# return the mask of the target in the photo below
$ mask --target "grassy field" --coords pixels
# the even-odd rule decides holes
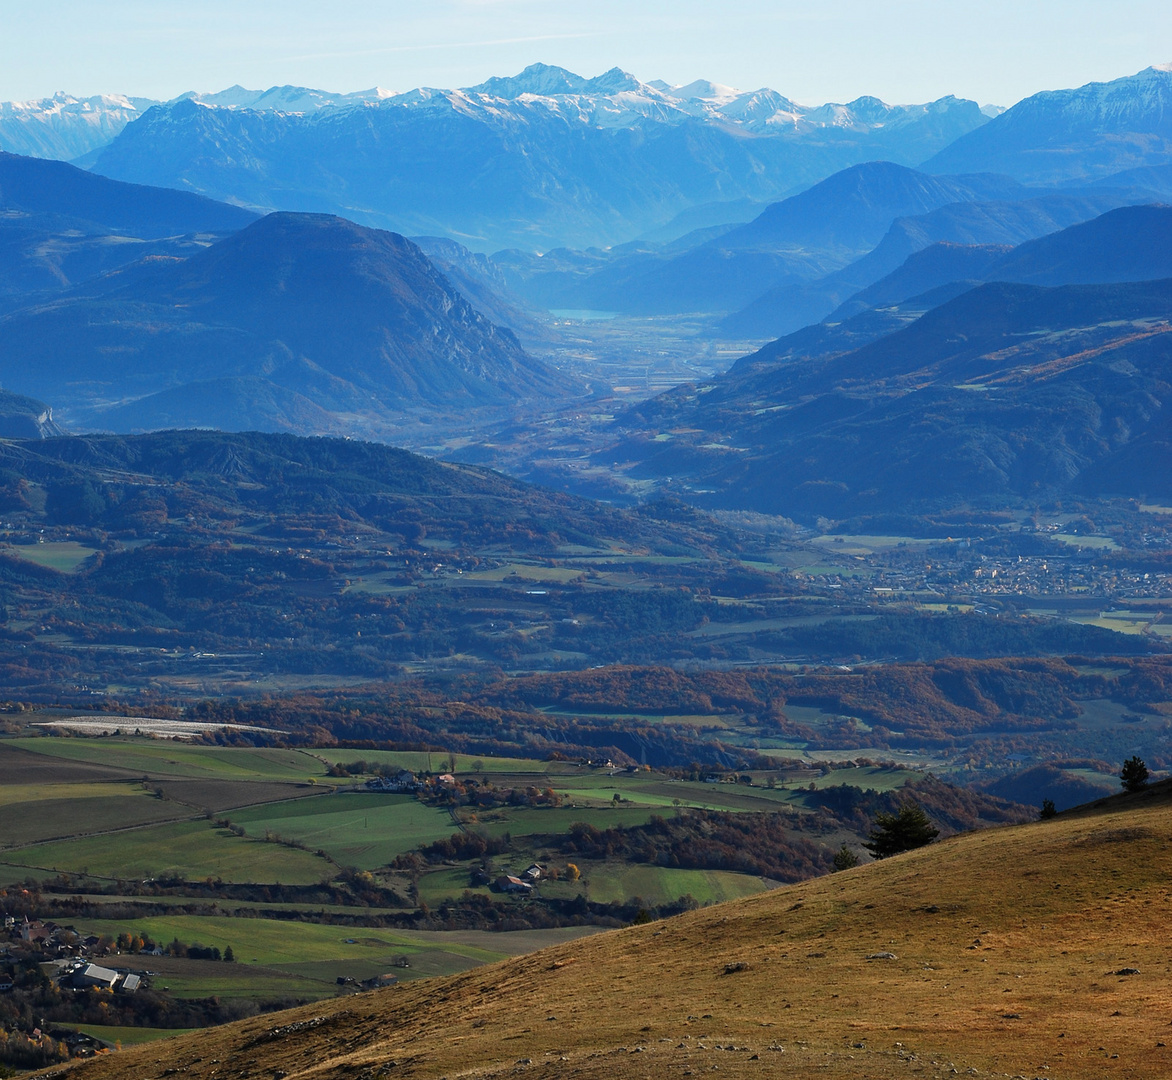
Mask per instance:
[[[267,830],[303,843],[313,850],[323,849],[341,865],[372,869],[385,865],[403,852],[448,836],[458,828],[448,811],[425,805],[410,795],[340,793],[316,799],[272,804],[230,813],[230,821],[244,827],[250,836],[263,836]]]
[[[128,1047],[153,1042],[173,1036],[188,1033],[191,1029],[170,1029],[81,1024],[83,1025],[62,1025],[66,1028],[79,1031],[109,1043]]]
[[[596,932],[591,928],[495,933],[469,931],[452,933],[353,928],[264,919],[242,919],[176,915],[139,919],[130,925],[164,944],[172,940],[233,949],[237,962],[194,961],[179,957],[144,957],[143,964],[158,972],[152,982],[177,997],[208,997],[255,998],[290,996],[319,998],[336,994],[338,976],[361,980],[392,972],[403,981],[455,972]],[[127,927],[125,922],[90,920],[76,923],[79,932],[116,935]]]
[[[627,865],[613,866],[600,864],[586,869],[581,884],[555,883],[543,886],[543,893],[556,897],[564,890],[571,898],[576,891],[585,891],[592,901],[628,903],[638,897],[651,905],[674,901],[680,897],[689,895],[702,904],[709,904],[756,894],[769,887],[765,880],[755,876],[724,871],[689,870],[643,865]]]
[[[227,882],[305,884],[318,882],[335,871],[328,862],[310,853],[252,838],[240,838],[204,819],[110,832],[71,840],[25,846],[0,853],[0,876],[19,881],[29,874],[59,873],[82,874],[113,879],[177,876],[196,881],[216,876]]]
[[[441,773],[449,771],[449,754],[406,751],[351,750],[324,749],[315,752],[335,764],[346,764],[361,760],[366,762],[419,773]],[[469,755],[454,755],[457,773],[495,776],[502,773],[531,776],[575,771],[575,765],[530,759],[499,757],[480,757]]]
[[[41,566],[68,573],[73,572],[83,562],[97,552],[96,548],[88,547],[73,541],[55,541],[35,544],[0,545],[0,549],[6,555],[23,559]]]

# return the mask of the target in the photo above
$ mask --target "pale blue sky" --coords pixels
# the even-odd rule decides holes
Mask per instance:
[[[0,101],[45,96],[59,89],[78,94],[118,92],[168,98],[190,89],[215,91],[237,82],[255,89],[287,83],[344,91],[380,86],[400,91],[421,85],[449,87],[475,84],[490,75],[513,74],[534,60],[563,65],[589,77],[617,65],[648,81],[657,77],[678,84],[702,77],[748,90],[767,85],[808,105],[873,93],[892,103],[920,102],[949,93],[1006,105],[1039,90],[1111,79],[1172,58],[1172,2],[1168,0],[812,0],[802,4],[780,0],[349,0],[343,6],[313,0],[56,0],[48,5],[0,0]]]

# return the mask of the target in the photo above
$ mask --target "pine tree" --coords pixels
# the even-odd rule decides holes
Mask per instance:
[[[897,814],[878,813],[868,841],[863,845],[878,859],[924,846],[932,842],[939,834],[922,808],[913,802],[905,802]]]
[[[1120,775],[1122,786],[1127,792],[1136,792],[1148,785],[1149,773],[1144,761],[1136,755],[1124,762]]]
[[[845,842],[840,849],[835,855],[833,860],[833,864],[835,871],[839,871],[852,868],[858,866],[860,861],[858,856]]]

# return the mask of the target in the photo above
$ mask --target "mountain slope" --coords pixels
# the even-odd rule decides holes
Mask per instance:
[[[835,328],[812,328],[791,339],[799,346],[770,361],[783,340],[706,386],[678,388],[632,409],[622,420],[628,441],[602,451],[611,460],[632,462],[634,475],[663,478],[701,503],[811,518],[870,512],[900,512],[958,503],[1000,505],[1070,490],[1116,495],[1109,463],[1135,440],[1156,437],[1172,384],[1172,353],[1168,348],[1172,311],[1172,280],[1121,285],[1083,285],[1051,289],[1000,283],[982,285],[930,310],[902,329],[839,355],[833,348],[857,319]],[[1169,490],[1168,470],[1149,452],[1145,471],[1130,477],[1128,491],[1145,490],[1161,497]]]
[[[1139,1079],[1164,1077],[1172,1066],[1163,999],[1166,882],[1172,863],[1165,837],[1172,823],[1166,784],[1051,821],[966,834],[882,862],[643,926],[619,930],[443,980],[430,980],[263,1017],[98,1059],[79,1068],[81,1080],[152,1080],[169,1067],[195,1080],[228,1074],[247,1080],[280,1074],[290,1080],[391,1076],[565,1076],[583,1079],[720,1071],[723,1076],[758,1077],[777,1069],[798,1077],[890,1078],[914,1075],[1030,1076],[1042,1073],[1082,1080],[1117,1074]]]
[[[1172,206],[1148,205],[1120,208],[1064,230],[1020,245],[991,266],[982,276],[989,280],[1000,280],[1042,285],[1084,284],[1150,280],[1172,277]]]
[[[1023,100],[978,130],[966,134],[925,162],[923,168],[933,173],[964,173],[978,168],[1006,173],[1028,182],[1050,184],[1092,180],[1125,170],[1172,163],[1172,65],[1163,65],[1106,83],[1091,83],[1079,88],[1039,93]]]
[[[510,332],[495,327],[462,299],[409,240],[323,215],[274,214],[184,261],[146,262],[97,280],[62,300],[16,312],[0,321],[0,376],[8,386],[69,403],[70,413],[99,423],[110,406],[136,399],[134,426],[152,427],[173,420],[174,396],[150,404],[148,397],[211,380],[262,379],[319,409],[369,418],[412,409],[435,410],[510,402],[560,388],[556,375],[526,355]],[[248,404],[248,382],[219,385],[238,392],[240,406]],[[308,426],[291,414],[278,427],[306,431]],[[262,412],[255,419],[271,429],[272,416]],[[271,390],[269,401],[295,400]],[[192,409],[200,397],[195,393],[183,404]]]
[[[720,238],[719,245],[730,250],[800,246],[863,252],[878,243],[896,218],[920,215],[951,203],[981,201],[1023,192],[1017,183],[997,176],[937,177],[889,162],[877,161],[846,168],[808,190],[767,208],[757,218]]]
[[[53,419],[52,410],[42,402],[0,389],[0,439],[22,439],[20,440],[53,438],[67,434]]]

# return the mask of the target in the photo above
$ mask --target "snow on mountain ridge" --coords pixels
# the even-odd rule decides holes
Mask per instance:
[[[75,159],[103,147],[152,106],[172,107],[189,100],[206,108],[294,114],[308,118],[353,109],[387,107],[437,109],[521,122],[533,107],[557,113],[569,122],[610,129],[635,128],[646,124],[676,126],[694,122],[737,128],[756,135],[800,135],[827,129],[861,132],[916,121],[926,114],[965,104],[951,97],[927,105],[889,106],[875,98],[861,98],[845,105],[832,103],[815,107],[800,105],[768,88],[745,92],[703,79],[672,87],[658,79],[647,84],[617,67],[589,79],[557,66],[534,63],[515,76],[493,78],[476,86],[453,91],[419,87],[399,94],[378,87],[345,94],[285,84],[258,91],[237,84],[215,93],[190,91],[166,103],[111,94],[82,100],[62,93],[40,101],[0,103],[0,149],[36,156]]]

